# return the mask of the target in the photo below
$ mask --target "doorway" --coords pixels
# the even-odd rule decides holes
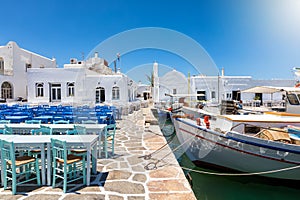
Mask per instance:
[[[240,101],[241,99],[241,94],[240,90],[236,91],[232,91],[232,100]]]
[[[61,84],[50,84],[50,102],[57,102],[61,101]]]
[[[105,89],[102,87],[97,87],[96,89],[95,98],[95,102],[97,103],[101,103],[105,102]]]

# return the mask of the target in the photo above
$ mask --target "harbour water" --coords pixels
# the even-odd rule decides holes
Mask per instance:
[[[178,149],[174,153],[177,159],[182,167],[192,169],[193,171],[184,170],[186,174],[189,174],[193,190],[198,200],[222,200],[226,199],[235,200],[260,200],[258,199],[264,200],[268,199],[272,200],[293,199],[300,199],[300,181],[286,181],[256,176],[226,176],[208,175],[200,172],[205,172],[209,171],[212,172],[210,169],[198,167],[193,164],[182,150]],[[160,123],[163,133],[167,136],[172,135],[172,132],[175,131],[170,119],[166,119],[163,115],[163,119],[159,119],[164,123]],[[169,145],[173,150],[180,145],[176,137],[175,137]]]

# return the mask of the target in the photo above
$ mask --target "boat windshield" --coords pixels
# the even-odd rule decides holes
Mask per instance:
[[[287,97],[288,100],[291,105],[299,105],[299,101],[296,94],[288,94]]]

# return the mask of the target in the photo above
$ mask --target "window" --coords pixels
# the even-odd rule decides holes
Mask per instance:
[[[0,73],[3,74],[4,72],[4,60],[1,56],[0,58]]]
[[[175,89],[173,89],[173,94],[177,94],[177,90]]]
[[[25,65],[25,69],[26,73],[28,68],[32,68],[31,64],[27,63]]]
[[[120,98],[120,92],[119,87],[115,86],[112,88],[112,100],[119,100]]]
[[[43,97],[44,95],[44,84],[42,83],[36,83],[36,97]]]
[[[68,82],[67,85],[67,96],[74,96],[75,94],[75,86],[74,88],[75,83],[73,82]]]
[[[226,93],[226,97],[229,101],[230,100],[232,96],[231,97],[231,93]]]
[[[212,91],[211,94],[211,98],[216,98],[216,94],[215,91]]]
[[[13,97],[12,85],[11,84],[7,82],[3,82],[1,86],[1,98],[6,99],[12,99]]]
[[[294,94],[288,94],[287,97],[288,100],[291,105],[299,105],[299,101],[296,95]]]

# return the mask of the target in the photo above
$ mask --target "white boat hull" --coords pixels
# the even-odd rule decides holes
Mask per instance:
[[[207,163],[225,168],[228,168],[248,173],[282,179],[287,179],[300,180],[300,146],[281,143],[272,141],[264,140],[241,134],[234,132],[230,132],[225,135],[208,129],[202,126],[197,126],[195,122],[189,119],[175,118],[177,119],[172,119],[175,126],[177,135],[180,142],[185,150],[189,158],[193,161],[198,161]]]

